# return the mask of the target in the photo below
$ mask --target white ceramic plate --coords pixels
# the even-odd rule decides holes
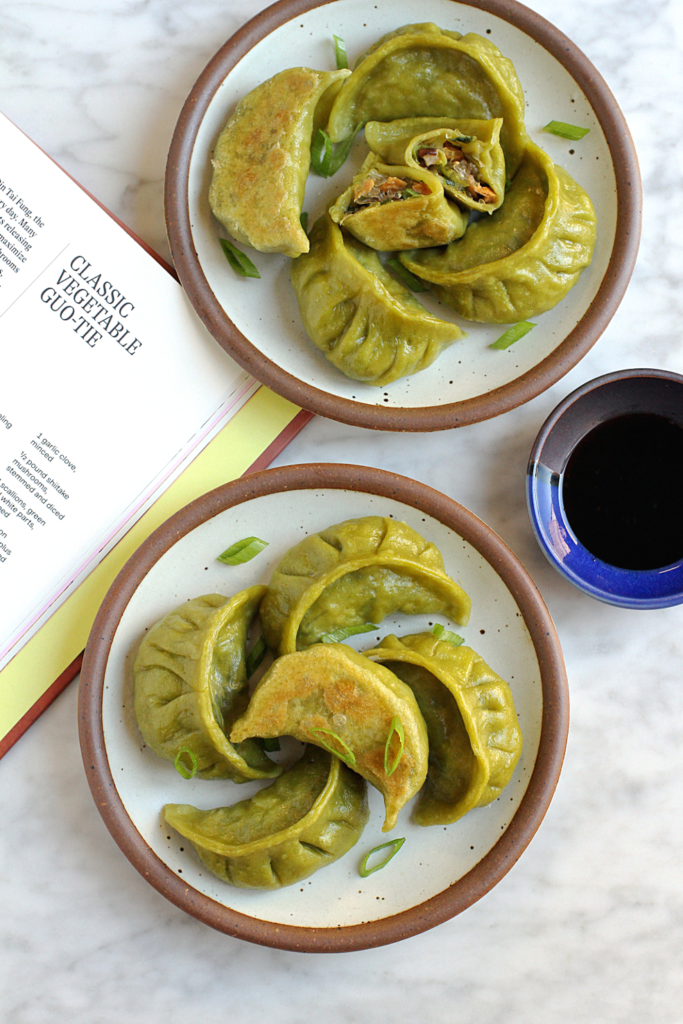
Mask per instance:
[[[537,328],[505,352],[488,348],[506,327],[466,322],[426,292],[419,297],[435,315],[458,323],[470,336],[446,350],[429,369],[380,389],[349,380],[326,360],[305,335],[289,278],[289,258],[247,250],[263,278],[247,281],[230,271],[218,242],[222,229],[209,209],[210,158],[218,135],[239,99],[272,75],[296,64],[331,70],[334,66],[333,33],[344,37],[351,66],[358,55],[387,31],[416,20],[415,5],[404,0],[372,6],[360,0],[336,0],[292,16],[294,3],[276,4],[244,29],[248,42],[236,36],[220,51],[199,80],[180,119],[170,157],[167,202],[170,240],[184,286],[215,337],[244,365],[280,393],[314,411],[363,425],[396,429],[433,429],[486,418],[531,398],[564,374],[596,340],[615,311],[631,272],[639,234],[639,178],[631,140],[618,107],[599,75],[577,48],[548,23],[519,4],[489,1],[481,6],[500,9],[501,15],[452,0],[422,0],[418,17],[446,28],[486,35],[513,61],[526,93],[528,133],[588,191],[599,214],[599,230],[594,259],[568,297],[554,309],[534,319]],[[347,162],[332,180],[309,175],[304,206],[311,225],[357,170],[368,148],[361,132]],[[541,131],[554,118],[591,129],[590,134],[576,144]],[[620,266],[607,267],[618,249]],[[188,218],[189,239],[178,221]],[[257,352],[244,349],[244,338]],[[180,143],[187,153],[179,159]],[[602,287],[601,303],[594,302]]]
[[[405,490],[403,500],[338,485],[316,487],[281,485],[303,479],[301,466],[254,477],[278,487],[207,516],[179,537],[173,520],[162,529],[171,543],[148,567],[144,546],[115,584],[117,611],[108,598],[93,629],[83,674],[86,695],[93,692],[95,650],[111,631],[111,642],[102,662],[101,702],[89,707],[91,726],[85,743],[92,745],[101,731],[103,753],[119,802],[137,838],[178,881],[218,906],[274,926],[347,931],[411,912],[464,878],[496,848],[517,814],[536,764],[544,717],[544,686],[561,695],[563,684],[560,649],[546,611],[525,572],[495,534],[451,500],[437,495],[447,514],[428,514],[424,506],[436,492],[398,477],[377,471],[356,469],[361,481],[393,482],[394,490]],[[412,804],[402,810],[397,827],[390,835],[382,833],[383,803],[380,794],[370,787],[371,818],[359,843],[349,854],[304,882],[279,891],[263,893],[232,888],[211,875],[194,854],[190,844],[167,827],[160,814],[165,802],[191,803],[206,809],[246,799],[265,784],[181,779],[171,763],[160,760],[142,742],[133,714],[131,665],[144,632],[181,602],[208,592],[231,594],[256,583],[266,583],[286,550],[306,535],[343,520],[372,514],[389,515],[406,522],[438,546],[444,557],[446,569],[473,598],[471,623],[459,632],[511,686],[525,745],[512,781],[498,800],[448,827],[419,827],[411,821]],[[376,634],[361,635],[351,640],[358,649],[369,649],[390,632],[400,635],[425,630],[444,617],[400,616],[384,621]],[[387,868],[362,880],[357,864],[367,850],[394,837],[406,837],[405,846]],[[249,563],[231,568],[215,560],[217,555],[235,541],[250,534],[268,540],[270,546]],[[547,649],[538,638],[549,626],[555,664],[549,669]],[[549,773],[558,772],[565,740],[560,727],[553,766]],[[534,828],[503,869],[509,868],[531,837],[544,812],[543,806]],[[453,508],[462,514],[465,531],[452,528]],[[544,779],[548,802],[557,779]],[[538,627],[539,607],[545,615],[538,637],[531,634]],[[494,569],[492,550],[505,552]],[[86,767],[96,764],[85,752]],[[129,592],[123,601],[121,585]]]

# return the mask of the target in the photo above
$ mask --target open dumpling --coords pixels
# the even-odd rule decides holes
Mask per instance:
[[[439,319],[427,311],[411,292],[385,269],[375,251],[344,235],[328,214],[316,221],[310,233],[310,250],[292,263],[290,273],[306,333],[331,363],[352,379],[382,387],[400,378],[420,371],[431,365],[443,349],[467,335],[457,325]]]
[[[486,805],[498,797],[511,778],[522,750],[522,738],[509,686],[471,648],[440,641],[431,632],[398,637],[389,635],[376,650],[366,652],[367,657],[384,665],[407,684],[414,694],[426,724],[429,742],[429,767],[425,787],[413,817],[419,825],[447,824],[456,821],[473,808]]]
[[[506,174],[504,155],[499,141],[503,121],[499,118],[486,121],[470,119],[455,120],[450,118],[409,118],[387,123],[370,121],[365,128],[366,141],[372,150],[387,164],[404,164],[416,170],[425,168],[439,177],[446,195],[469,208],[491,213],[501,205],[505,196]]]
[[[413,273],[428,282],[433,292],[466,319],[490,323],[513,323],[533,317],[554,307],[570,290],[591,261],[596,237],[596,215],[590,198],[565,170],[553,164],[548,154],[530,142],[524,158],[499,211],[470,225],[464,238],[440,250],[417,250],[400,255],[401,262]]]
[[[307,650],[283,656],[275,661],[257,685],[245,715],[235,723],[231,735],[235,741],[257,736],[267,739],[288,735],[320,746],[336,754],[382,793],[385,801],[386,819],[382,830],[388,831],[394,827],[399,810],[421,787],[426,777],[428,753],[426,728],[412,691],[391,672],[343,644],[318,644]]]
[[[277,889],[298,882],[341,857],[358,841],[369,816],[365,781],[332,755],[314,746],[308,746],[301,759],[272,784],[249,799],[230,806],[209,810],[200,810],[189,805],[168,804],[164,809],[165,821],[191,842],[202,862],[218,877],[233,886],[267,890]]]
[[[465,35],[440,29],[431,22],[405,26],[383,37],[359,59],[351,76],[346,80],[333,104],[328,130],[332,139],[337,142],[347,136],[356,124],[364,124],[369,121],[392,121],[403,118],[434,117],[481,119],[503,118],[501,141],[509,176],[513,175],[522,158],[526,136],[524,121],[525,98],[513,65],[491,41],[474,33]]]
[[[368,516],[358,519],[348,520],[306,537],[287,552],[275,569],[261,608],[261,619],[264,635],[270,647],[283,654],[306,648],[340,627],[362,625],[369,622],[379,624],[387,615],[443,613],[462,626],[469,620],[471,603],[465,591],[446,574],[442,557],[438,549],[405,523],[389,517]]]
[[[264,252],[281,252],[293,257],[308,251],[309,241],[299,221],[310,163],[310,149],[313,133],[325,124],[333,97],[350,71],[322,72],[307,68],[292,68],[281,72],[257,87],[241,100],[219,136],[213,158],[213,175],[208,198],[213,213],[235,239]]]
[[[350,185],[329,210],[332,220],[365,244],[376,250],[394,251],[447,244],[463,235],[468,224],[468,216],[456,205],[448,201],[444,193],[444,184],[437,175],[418,167],[388,166],[371,153]]]
[[[182,749],[189,749],[197,760],[197,776],[206,779],[231,779],[237,782],[277,776],[281,770],[253,740],[234,746],[227,737],[233,722],[242,714],[248,704],[248,688],[245,658],[247,633],[266,591],[265,586],[254,586],[229,599],[222,595],[210,594],[189,601],[167,615],[148,632],[141,644],[134,663],[135,713],[140,731],[147,745],[162,758],[173,761]]]

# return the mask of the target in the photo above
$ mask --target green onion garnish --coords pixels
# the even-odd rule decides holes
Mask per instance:
[[[346,49],[343,39],[335,34],[333,36],[335,47],[336,65],[338,70],[345,69],[349,67]]]
[[[235,272],[244,277],[257,278],[261,276],[257,268],[245,254],[230,242],[227,239],[221,238],[220,243],[228,261]]]
[[[317,642],[322,643],[336,643],[341,642],[353,635],[370,632],[379,628],[375,623],[365,623],[360,625],[344,627],[338,629],[322,635]]]
[[[334,147],[327,133],[319,128],[311,147],[311,167],[319,176],[326,177],[330,176],[330,169],[334,152]]]
[[[372,849],[367,853],[361,862],[359,868],[359,873],[361,877],[367,877],[376,871],[384,868],[400,849],[405,842],[405,838],[397,838]],[[391,846],[391,852],[373,868],[367,868],[367,863],[371,856],[380,851]]]
[[[311,148],[311,166],[315,173],[323,177],[330,177],[337,173],[346,160],[351,150],[353,143],[361,125],[355,126],[351,133],[335,147],[325,131],[318,129]]]
[[[432,628],[432,632],[438,639],[452,644],[455,646],[459,646],[464,642],[464,638],[447,629],[440,623],[436,623]]]
[[[351,749],[340,736],[331,730],[322,728],[310,727],[309,732],[314,735],[323,734],[333,737],[344,749],[345,753],[341,753],[328,744],[322,739],[318,739],[318,744],[339,758],[352,768],[356,767],[356,757]]]
[[[404,199],[414,197],[422,197],[424,193],[420,193],[409,187],[407,187],[403,192]]]
[[[308,213],[304,211],[300,216],[300,220],[301,226],[305,233],[307,233]]]
[[[543,127],[542,131],[574,141],[578,141],[588,134],[591,129],[583,128],[560,121],[553,120]]]
[[[403,284],[412,291],[419,292],[425,291],[426,287],[423,282],[402,265],[398,259],[393,258],[386,261],[385,266],[389,267],[401,280]]]
[[[524,321],[514,325],[507,330],[493,343],[489,347],[492,349],[497,349],[501,350],[506,349],[524,336],[537,325],[533,323]]]
[[[263,747],[264,751],[269,752],[273,752],[281,750],[279,739],[275,738],[269,739],[262,739]]]
[[[246,670],[247,678],[251,677],[262,662],[267,650],[267,646],[263,635],[261,635],[248,654],[246,658]]]
[[[198,760],[194,753],[187,747],[182,747],[177,753],[174,762],[174,767],[183,778],[190,779],[196,774],[198,767]],[[183,762],[183,758],[185,755],[190,758],[191,768],[188,769]]]
[[[405,741],[404,729],[400,720],[397,716],[392,719],[388,737],[385,745],[384,760],[384,770],[387,777],[392,775],[398,766],[403,754]],[[391,765],[389,759],[391,742],[394,734],[398,735],[399,743],[399,750]]]
[[[247,537],[235,543],[218,556],[218,560],[226,564],[233,565],[241,564],[249,561],[270,544],[256,537]]]

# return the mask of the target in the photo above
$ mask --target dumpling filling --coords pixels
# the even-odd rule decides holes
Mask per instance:
[[[432,190],[426,182],[411,179],[385,175],[372,169],[362,181],[355,185],[352,202],[347,209],[347,213],[354,213],[364,208],[404,199],[430,195]]]
[[[475,200],[486,203],[494,203],[498,198],[494,190],[480,180],[478,167],[466,155],[457,143],[467,144],[473,141],[473,136],[463,136],[453,141],[447,139],[438,147],[421,147],[416,150],[415,156],[419,165],[440,174],[468,193]]]

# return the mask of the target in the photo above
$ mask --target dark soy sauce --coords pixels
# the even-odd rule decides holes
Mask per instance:
[[[660,568],[678,561],[683,555],[683,428],[662,416],[645,412],[618,416],[595,427],[578,444],[568,460],[563,483],[563,499],[566,516],[578,540],[595,556],[605,562],[624,569],[641,570]]]

